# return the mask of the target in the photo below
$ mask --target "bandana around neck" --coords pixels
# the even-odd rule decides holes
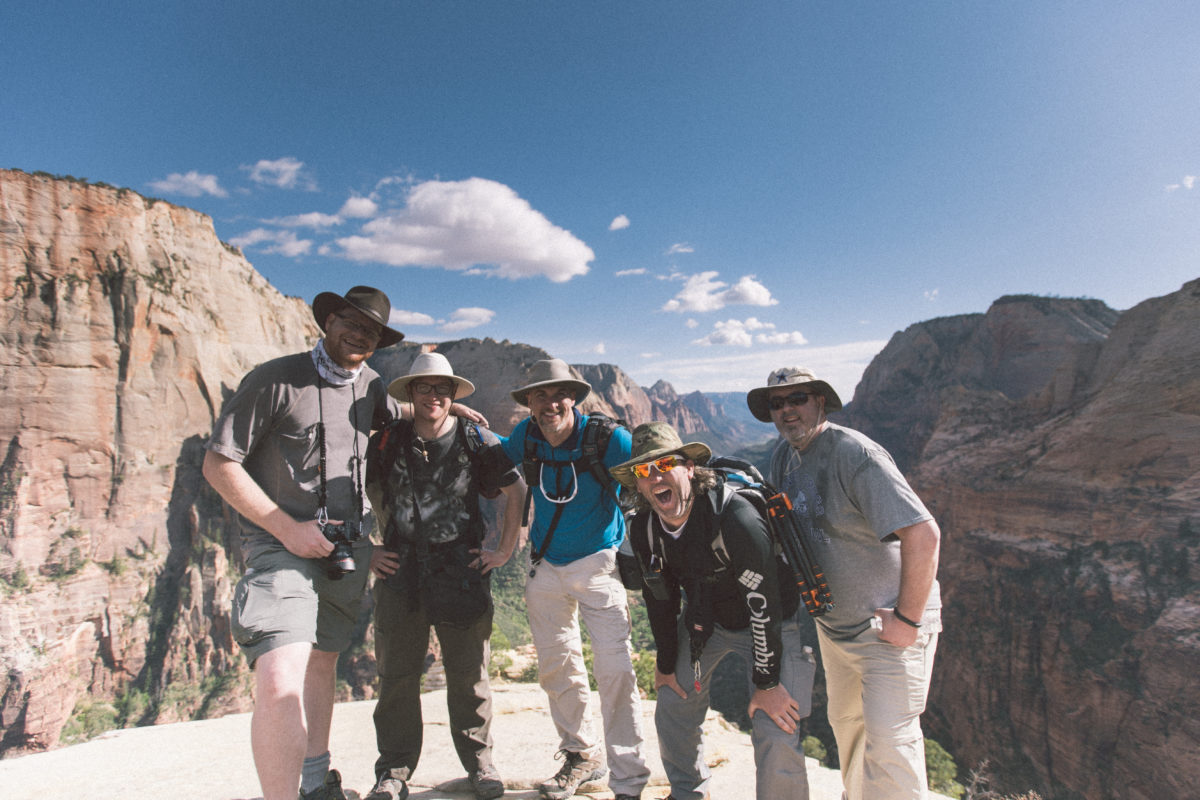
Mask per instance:
[[[344,386],[354,382],[364,366],[360,365],[357,369],[349,370],[340,366],[330,358],[324,347],[324,340],[320,339],[312,352],[312,359],[320,377],[333,386]]]

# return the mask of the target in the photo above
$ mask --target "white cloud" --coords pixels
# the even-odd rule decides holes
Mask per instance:
[[[648,359],[629,366],[630,375],[641,385],[650,385],[660,379],[667,380],[681,395],[695,390],[746,392],[763,384],[771,371],[781,366],[796,365],[812,369],[817,375],[831,383],[844,402],[849,402],[865,368],[886,344],[886,340],[853,342],[827,347],[798,347],[763,349],[757,348],[732,356],[724,351],[707,351],[715,354],[695,357],[682,356],[677,350],[657,359]]]
[[[425,326],[432,325],[436,322],[433,317],[423,313],[392,308],[389,320],[391,325],[396,326]]]
[[[243,166],[242,169],[249,171],[251,180],[257,183],[287,189],[301,189],[315,191],[317,187],[315,182],[304,170],[304,163],[292,157],[286,157],[274,160],[259,160],[254,166]]]
[[[439,267],[454,271],[477,270],[480,274],[511,279],[544,277],[556,283],[587,273],[595,252],[568,231],[554,225],[506,185],[479,177],[456,182],[428,181],[411,188],[406,208],[387,213],[363,225],[361,235],[337,239],[347,258],[359,261],[374,261],[396,266]]]
[[[793,331],[791,332],[781,332],[756,335],[755,340],[757,343],[775,346],[783,346],[787,345],[800,346],[807,344],[807,340],[800,331]]]
[[[924,296],[927,301],[932,302],[936,301],[939,293],[939,289],[935,288],[936,289],[928,290],[924,291]]]
[[[440,330],[445,333],[454,333],[487,324],[494,318],[496,312],[489,309],[477,307],[468,307],[455,310],[450,316],[450,320],[441,325]]]
[[[231,238],[230,243],[244,250],[249,247],[258,247],[265,244],[269,246],[259,248],[264,252],[279,254],[290,257],[295,257],[309,253],[314,243],[310,240],[299,239],[292,231],[272,231],[261,228],[257,228],[237,237]]]
[[[613,219],[609,226],[609,230],[612,231],[621,230],[630,227],[631,223],[629,219],[626,215],[622,214]]]
[[[630,276],[635,275],[642,275],[646,274],[647,270],[643,268],[637,268],[635,269],[629,269],[617,271],[615,274],[616,277]]]
[[[698,327],[700,323],[694,318],[688,318],[685,323],[686,327],[690,329],[694,329]]]
[[[228,192],[221,187],[216,176],[205,174],[193,170],[184,174],[178,173],[170,173],[166,179],[151,182],[149,186],[156,192],[178,194],[189,197],[199,197],[206,194],[221,197],[228,197]]]
[[[1180,189],[1192,190],[1195,186],[1197,180],[1197,176],[1191,175],[1186,175],[1180,183],[1172,184],[1168,185],[1165,187],[1167,191],[1176,191]]]
[[[733,286],[728,288],[726,283],[716,280],[717,271],[707,271],[688,277],[682,290],[662,307],[662,311],[677,312],[703,312],[719,310],[729,305],[741,305],[770,306],[779,303],[771,295],[768,289],[751,275],[744,276]]]
[[[640,357],[646,359],[660,357],[662,352],[645,352],[640,354]]]
[[[604,342],[598,342],[591,350],[590,352],[597,355],[604,355],[606,352],[606,346]]]
[[[675,243],[666,251],[666,255],[681,254],[679,253],[687,254],[694,253],[694,247],[686,243]]]
[[[303,214],[287,216],[264,221],[269,223],[285,227],[306,227],[320,229],[335,226],[341,224],[343,220],[339,216],[326,214],[319,212],[311,212]]]
[[[370,218],[375,216],[378,211],[378,207],[377,203],[368,197],[356,196],[352,196],[346,200],[337,215],[343,218]]]
[[[784,345],[802,346],[808,342],[800,331],[784,332],[775,332],[775,324],[762,321],[753,316],[745,320],[732,319],[716,322],[711,333],[702,338],[693,340],[693,344],[704,346],[723,345],[750,347],[755,343],[775,346]]]

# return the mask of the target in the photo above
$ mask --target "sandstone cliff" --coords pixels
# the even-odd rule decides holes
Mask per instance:
[[[1014,789],[1039,786],[1050,795],[1069,791],[1086,798],[1191,798],[1200,782],[1200,701],[1195,677],[1200,671],[1200,406],[1200,280],[1171,295],[1147,301],[1119,315],[1095,301],[1003,297],[986,314],[930,321],[897,334],[868,370],[845,417],[896,452],[943,528],[944,544],[940,573],[947,609],[926,728],[967,766],[988,758]]]
[[[255,363],[309,346],[318,332],[303,301],[281,297],[233,247],[219,242],[207,215],[111,187],[0,170],[0,388],[7,402],[0,416],[0,586],[5,594],[0,624],[0,749],[8,752],[51,747],[81,697],[115,697],[135,683],[160,696],[168,686],[179,688],[172,701],[147,708],[145,721],[191,715],[206,699],[202,681],[238,672],[227,624],[231,550],[219,522],[221,511],[198,474],[203,442],[226,394]],[[245,696],[232,694],[235,709],[245,706]]]
[[[200,475],[203,446],[223,402],[248,369],[270,358],[309,348],[319,334],[305,300],[282,297],[235,249],[219,241],[207,215],[103,184],[0,170],[0,388],[8,402],[0,417],[0,593],[0,755],[53,748],[73,713],[77,722],[101,705],[120,725],[170,721],[248,709],[247,670],[228,630],[231,589],[241,571],[234,519]],[[546,352],[526,345],[471,339],[437,345],[478,388],[470,402],[485,412],[496,429],[506,434],[527,412],[508,396]],[[582,408],[641,422],[652,413],[687,415],[651,400],[618,367],[580,365],[597,389]],[[375,670],[369,647],[359,646],[341,669],[356,697],[370,697]],[[372,362],[387,378],[404,373],[422,346],[403,343],[378,353]]]

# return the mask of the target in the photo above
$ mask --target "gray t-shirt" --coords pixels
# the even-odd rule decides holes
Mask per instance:
[[[772,455],[769,480],[791,498],[795,512],[811,521],[815,553],[828,581],[834,606],[829,613],[816,619],[833,638],[852,638],[868,627],[876,609],[896,606],[900,584],[900,543],[893,531],[933,518],[883,447],[859,432],[831,423],[802,454],[781,438]],[[940,589],[935,580],[923,617],[930,630],[940,630]]]
[[[325,429],[327,506],[330,519],[352,522],[358,519],[361,498],[363,532],[366,536],[375,528],[367,500],[359,492],[366,465],[356,459],[365,458],[370,431],[398,414],[378,374],[365,365],[352,383],[338,388],[320,379],[309,351],[268,361],[251,370],[225,404],[207,446],[210,450],[240,463],[273,501],[298,521],[316,519],[320,484],[320,445],[317,423],[323,420]],[[242,517],[244,555],[248,559],[265,549],[283,546],[270,534]]]

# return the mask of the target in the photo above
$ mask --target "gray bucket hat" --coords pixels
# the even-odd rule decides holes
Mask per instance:
[[[610,474],[625,487],[634,488],[636,480],[632,470],[635,465],[652,461],[669,454],[678,454],[700,465],[706,464],[711,456],[711,448],[700,442],[683,443],[678,433],[670,424],[663,422],[652,422],[637,426],[632,433],[632,459],[610,469]]]
[[[528,407],[528,392],[538,388],[558,384],[568,385],[575,390],[575,403],[581,402],[591,392],[591,385],[579,378],[571,367],[559,358],[536,361],[529,370],[529,383],[511,392],[511,397],[520,405]]]
[[[424,378],[448,378],[456,385],[455,400],[465,398],[474,392],[475,388],[471,382],[454,374],[450,363],[444,355],[434,352],[419,354],[406,375],[395,379],[388,385],[388,393],[397,400],[403,402],[408,402],[407,389],[411,382]]]
[[[770,390],[783,386],[796,386],[802,388],[808,388],[824,397],[826,413],[842,409],[842,403],[836,392],[829,383],[820,379],[809,369],[798,367],[782,367],[771,372],[767,379],[767,385],[753,389],[747,394],[747,404],[753,415],[762,422],[771,422],[768,394]]]
[[[378,347],[386,347],[401,341],[405,334],[388,327],[391,310],[390,301],[385,293],[378,289],[366,286],[354,286],[343,297],[331,292],[323,292],[317,295],[311,305],[314,318],[320,329],[324,332],[328,315],[350,306],[377,323],[382,327]]]

